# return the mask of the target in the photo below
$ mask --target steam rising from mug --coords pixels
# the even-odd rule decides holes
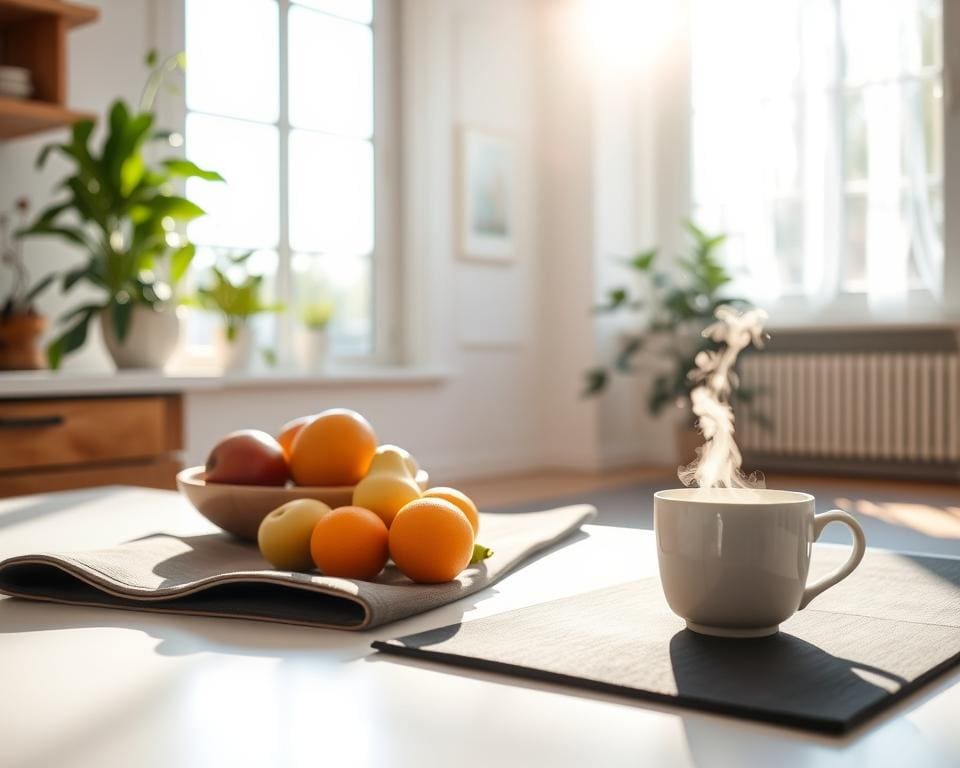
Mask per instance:
[[[729,400],[732,389],[739,384],[733,367],[740,352],[751,344],[758,348],[763,347],[763,328],[768,315],[763,309],[752,309],[742,313],[730,306],[722,305],[715,310],[717,321],[702,331],[704,336],[723,345],[718,351],[704,350],[699,352],[695,359],[696,368],[688,374],[690,380],[702,382],[690,392],[692,408],[698,419],[698,426],[705,440],[704,445],[697,449],[697,458],[690,464],[678,469],[679,478],[685,486],[696,485],[701,488],[764,488],[764,478],[757,472],[746,478],[741,471],[742,458],[734,438],[734,415]]]

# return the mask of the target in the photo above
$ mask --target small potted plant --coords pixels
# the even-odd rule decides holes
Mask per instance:
[[[300,309],[300,319],[303,327],[299,336],[299,354],[301,367],[308,372],[316,372],[324,369],[329,353],[330,342],[329,335],[329,325],[334,313],[334,304],[326,300],[307,302]]]
[[[223,355],[225,372],[241,372],[251,369],[255,346],[250,320],[258,314],[283,311],[282,304],[264,302],[261,295],[264,276],[251,274],[242,268],[253,252],[248,252],[240,255],[227,257],[229,265],[226,270],[214,265],[210,270],[211,279],[208,284],[198,287],[195,298],[187,303],[215,312],[223,319]],[[242,278],[230,278],[229,273],[242,272]]]
[[[156,66],[156,56],[151,52],[146,59],[153,68],[138,109],[133,110],[120,98],[110,108],[100,149],[91,145],[94,121],[84,119],[73,126],[70,141],[46,145],[38,157],[37,166],[42,167],[51,153],[60,153],[72,168],[58,188],[64,189],[64,198],[48,207],[21,234],[27,236],[54,236],[80,247],[86,258],[83,264],[63,274],[62,286],[64,293],[85,282],[97,291],[97,298],[71,310],[60,319],[64,328],[47,349],[50,366],[56,369],[64,356],[84,346],[91,320],[99,320],[105,342],[118,368],[162,368],[171,355],[179,338],[179,322],[172,296],[177,282],[184,276],[196,250],[176,227],[205,214],[199,206],[174,192],[175,182],[191,177],[222,182],[221,176],[176,156],[157,162],[149,162],[145,149],[150,143],[169,140],[169,132],[155,130],[153,104],[162,76],[184,65],[182,55],[173,56]]]
[[[670,404],[679,407],[684,414],[677,433],[679,460],[684,463],[692,460],[694,449],[701,441],[695,430],[695,418],[690,405],[690,393],[696,384],[688,375],[695,367],[695,357],[703,350],[716,351],[718,343],[701,332],[714,322],[717,307],[724,304],[742,307],[750,306],[745,300],[729,296],[726,289],[733,279],[719,258],[719,251],[727,237],[723,234],[707,234],[689,220],[683,224],[690,237],[690,251],[676,259],[676,275],[656,269],[657,248],[641,251],[626,261],[626,266],[642,277],[645,289],[643,296],[636,296],[627,285],[609,289],[605,303],[594,308],[599,313],[646,310],[648,320],[641,329],[623,334],[613,364],[593,368],[586,372],[585,396],[594,396],[603,392],[609,383],[612,371],[629,374],[635,371],[637,357],[654,339],[659,341],[654,352],[663,362],[653,380],[647,403],[651,415],[659,417]],[[736,390],[736,400],[749,406],[757,392],[742,386]],[[762,425],[769,426],[769,418],[750,407],[745,415]]]
[[[0,370],[27,370],[44,368],[46,364],[38,341],[47,328],[47,318],[36,311],[33,301],[54,281],[55,275],[50,274],[31,286],[29,273],[24,262],[20,238],[10,232],[11,217],[6,213],[0,213],[0,263],[13,274],[9,290],[0,307]],[[16,201],[16,211],[22,225],[26,220],[29,204],[25,197]]]

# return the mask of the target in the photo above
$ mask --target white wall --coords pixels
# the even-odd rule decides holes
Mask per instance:
[[[597,210],[595,190],[624,159],[602,155],[603,143],[623,127],[597,117],[597,95],[592,72],[572,51],[581,32],[576,0],[396,0],[401,13],[402,191],[403,303],[411,362],[441,367],[450,375],[438,383],[256,387],[188,394],[186,404],[186,461],[200,462],[217,436],[244,425],[274,431],[287,419],[335,405],[356,408],[372,419],[381,440],[408,446],[435,475],[456,476],[516,471],[543,466],[596,467],[642,459],[663,460],[663,436],[649,440],[640,384],[634,380],[619,381],[607,401],[580,400],[583,373],[617,330],[594,325],[589,311],[605,278],[595,267],[598,255],[612,245],[629,250],[637,247],[639,191],[605,200]],[[517,147],[517,259],[503,265],[465,261],[457,255],[457,161],[460,131],[466,125],[511,138]],[[102,0],[102,21],[71,36],[71,103],[101,112],[117,93],[134,99],[142,82],[141,58],[150,44],[155,7],[147,0]],[[39,202],[63,169],[53,167],[38,177],[31,164],[45,137],[0,145],[0,204],[7,206],[24,191]],[[76,257],[57,243],[30,243],[30,262],[63,266]],[[71,366],[105,367],[109,364],[97,339]],[[51,294],[41,308],[54,314],[66,305]]]

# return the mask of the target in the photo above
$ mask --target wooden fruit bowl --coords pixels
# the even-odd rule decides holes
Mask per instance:
[[[353,486],[319,487],[289,485],[284,487],[210,483],[205,481],[205,470],[203,466],[194,466],[180,471],[176,477],[178,489],[203,516],[224,530],[244,539],[256,541],[259,524],[267,514],[277,507],[291,500],[302,498],[318,499],[333,508],[352,504]],[[429,477],[427,472],[420,470],[415,478],[423,491],[427,488]]]

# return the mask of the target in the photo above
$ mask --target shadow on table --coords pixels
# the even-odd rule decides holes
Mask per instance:
[[[740,639],[708,637],[683,628],[671,638],[669,646],[670,661],[678,697],[695,707],[724,714],[755,717],[786,725],[818,728],[829,731],[844,731],[874,707],[908,683],[904,678],[875,667],[835,656],[808,642],[785,632],[762,638]]]
[[[812,751],[829,762],[836,757],[849,758],[854,765],[869,765],[868,758],[876,760],[874,741],[865,741],[866,737],[882,729],[886,740],[917,755],[919,760],[910,764],[948,767],[943,758],[924,760],[924,754],[933,750],[929,741],[906,715],[960,682],[960,678],[946,678],[926,687],[846,733],[833,735],[682,707],[660,701],[642,700],[618,694],[579,688],[496,672],[437,663],[429,659],[383,653],[377,653],[363,659],[365,663],[393,665],[438,674],[487,682],[491,684],[613,704],[676,716],[681,725],[688,746],[691,766],[758,766],[775,765],[781,768],[810,768]],[[891,754],[890,765],[902,765],[902,753]],[[865,751],[860,762],[857,758],[862,744]]]

